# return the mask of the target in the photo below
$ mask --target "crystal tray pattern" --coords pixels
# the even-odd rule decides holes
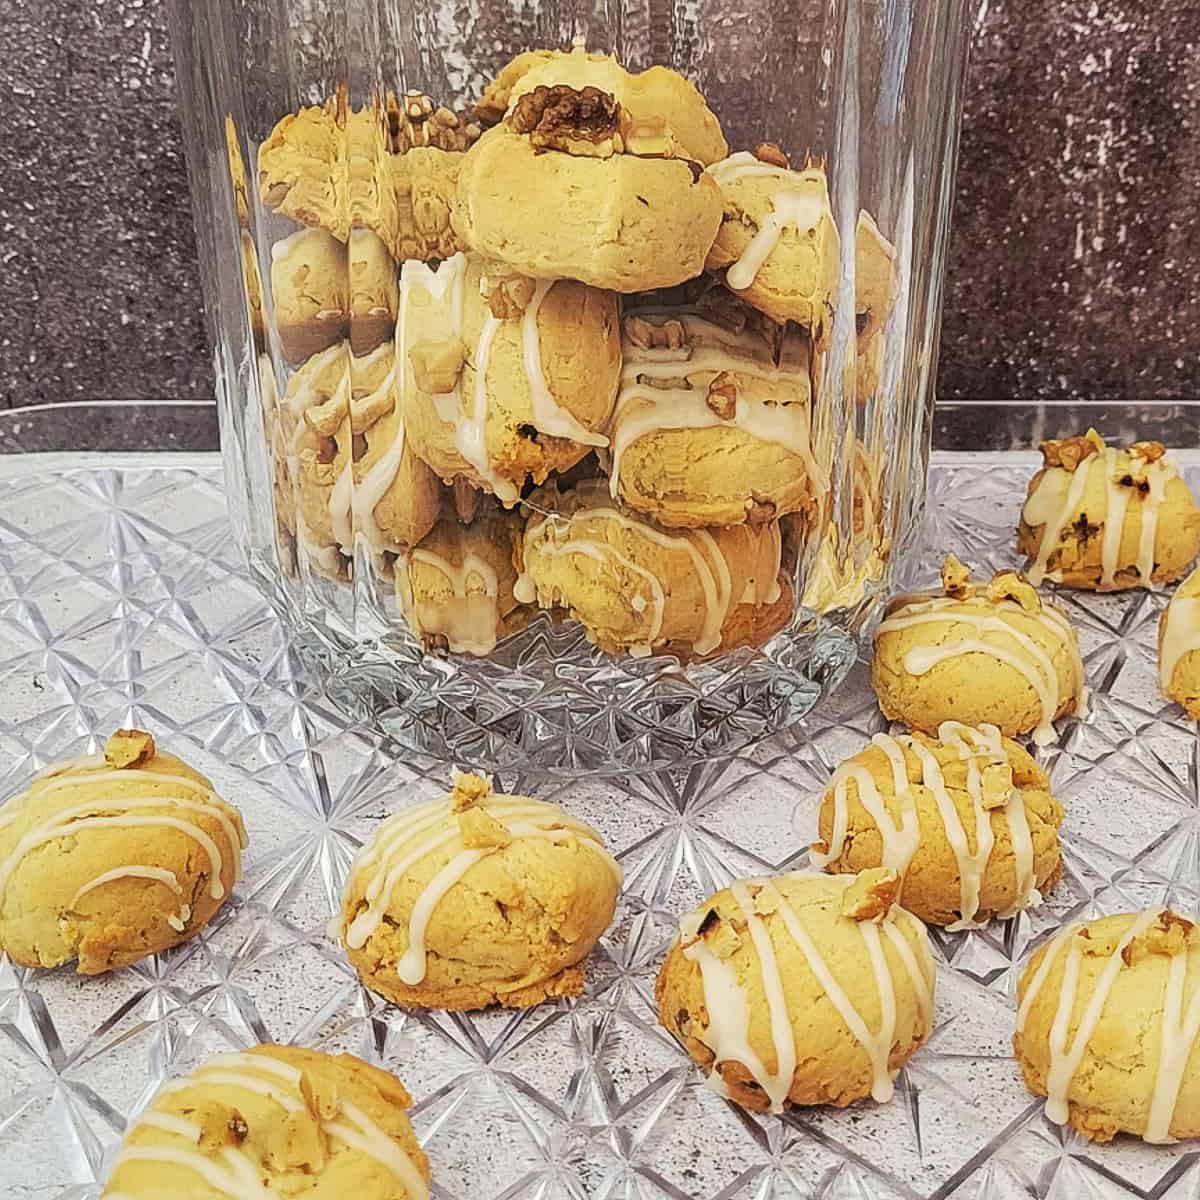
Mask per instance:
[[[1101,1148],[1051,1124],[1022,1086],[1009,1049],[1016,975],[1029,948],[1068,918],[1160,902],[1200,910],[1200,746],[1195,725],[1157,695],[1153,652],[1163,594],[1062,595],[1080,631],[1095,701],[1088,720],[1063,722],[1060,741],[1042,754],[1066,808],[1064,877],[1041,909],[977,932],[933,935],[939,966],[936,1032],[901,1074],[893,1103],[754,1118],[718,1099],[655,1020],[652,983],[679,914],[733,877],[802,865],[817,798],[836,763],[884,726],[859,667],[833,699],[797,728],[746,753],[682,771],[531,787],[601,828],[628,875],[616,922],[593,957],[584,998],[518,1013],[402,1013],[361,988],[325,929],[353,853],[380,817],[442,789],[445,770],[429,763],[399,761],[307,689],[277,621],[244,576],[225,517],[220,467],[206,455],[135,459],[27,458],[0,464],[0,794],[7,795],[44,763],[86,750],[117,725],[145,726],[206,773],[244,812],[252,841],[236,898],[199,940],[103,979],[16,969],[0,958],[0,1196],[94,1200],[125,1125],[164,1079],[217,1052],[269,1039],[355,1052],[396,1072],[415,1095],[414,1124],[432,1159],[437,1200],[868,1200],[1144,1197],[1193,1200],[1200,1195],[1200,1147],[1149,1147],[1129,1138]],[[1012,530],[1032,455],[944,456],[934,463],[924,550],[907,574],[928,580],[948,548],[979,567],[1013,563]],[[1200,458],[1187,467],[1193,488],[1200,484]]]

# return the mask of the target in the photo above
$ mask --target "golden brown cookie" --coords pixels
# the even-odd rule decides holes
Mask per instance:
[[[346,110],[343,98],[331,97],[323,105],[302,107],[297,113],[284,116],[261,145],[258,154],[258,177],[260,198],[267,207],[304,225],[323,227],[339,240],[346,241],[350,226],[349,198],[345,183],[349,174],[349,148],[346,133]]]
[[[1020,979],[1014,1049],[1027,1087],[1036,1095],[1047,1097],[1046,1116],[1059,1125],[1068,1123],[1088,1138],[1105,1143],[1122,1131],[1156,1144],[1200,1136],[1200,937],[1193,919],[1158,907],[1139,913],[1125,913],[1070,924],[1035,952]]]
[[[608,439],[601,431],[610,418],[619,380],[620,352],[616,297],[570,280],[538,280],[493,270],[477,256],[456,255],[431,271],[421,263],[406,262],[402,275],[399,332],[408,363],[401,395],[405,422],[416,452],[447,482],[458,476],[496,495],[505,505],[514,505],[527,478],[540,484],[552,470],[566,470]]]
[[[492,793],[490,779],[456,772],[451,795],[410,808],[383,823],[355,861],[345,890],[340,933],[352,964],[366,985],[402,1006],[468,1010],[490,1006],[529,1007],[551,997],[577,995],[583,988],[585,960],[613,917],[622,873],[595,831],[553,805],[524,797]]]
[[[392,1075],[348,1054],[331,1055],[294,1046],[260,1045],[246,1051],[216,1055],[188,1075],[168,1081],[128,1130],[102,1193],[102,1200],[203,1200],[230,1197],[305,1197],[314,1200],[337,1200],[352,1195],[368,1200],[429,1200],[429,1166],[406,1114],[412,1098]]]
[[[281,440],[285,448],[294,498],[295,528],[298,553],[313,571],[335,579],[349,579],[350,557],[343,551],[341,538],[352,535],[348,520],[343,520],[345,483],[335,498],[335,487],[352,464],[353,442],[349,416],[351,387],[349,346],[341,342],[312,357],[289,380],[279,408]]]
[[[623,320],[621,385],[611,426],[611,492],[631,508],[669,527],[700,527],[761,522],[811,506],[828,487],[827,473],[815,462],[811,440],[810,345],[806,334],[794,328],[769,339],[753,328],[738,329],[702,316],[696,309],[640,309]]]
[[[800,172],[791,169],[775,147],[760,147],[758,155],[742,151],[711,165],[706,172],[720,187],[723,206],[722,224],[704,264],[709,271],[724,271],[725,286],[777,321],[793,320],[812,332],[815,341],[824,341],[831,318],[839,274],[840,241],[831,208],[824,166],[810,161]]]
[[[124,729],[109,737],[104,754],[60,764],[41,773],[26,790],[0,807],[0,948],[17,964],[54,968],[75,958],[80,974],[95,974],[120,967],[187,941],[208,924],[240,877],[241,852],[247,841],[238,810],[215,794],[208,780],[175,756],[157,751],[151,734]]]
[[[350,391],[348,426],[344,415],[334,436],[341,440],[352,434],[351,470],[342,469],[328,498],[333,535],[343,554],[352,557],[355,534],[363,538],[373,555],[402,553],[425,537],[437,519],[442,501],[442,489],[432,470],[416,455],[406,434],[398,399],[393,345],[389,340],[364,357],[349,357]]]
[[[883,235],[871,214],[862,209],[859,214],[856,230],[856,307],[858,350],[860,360],[865,356],[867,347],[878,338],[882,346],[881,334],[894,306],[898,290],[898,281],[895,263],[896,249]]]
[[[283,356],[290,365],[297,366],[330,347],[343,341],[348,333],[349,311],[349,292],[346,245],[321,228],[306,228],[273,244],[271,252],[271,282],[275,321]]]
[[[984,587],[971,584],[968,571],[951,554],[943,568],[942,593],[902,597],[893,603],[876,634],[871,681],[884,714],[932,736],[944,721],[960,721],[968,725],[995,724],[1007,737],[1032,732],[1035,743],[1047,744],[1056,738],[1053,722],[1061,716],[1080,711],[1085,698],[1085,680],[1076,635],[1063,612],[1039,595],[1031,584],[1015,571],[1001,571]]]
[[[1073,588],[1108,591],[1174,581],[1185,575],[1200,551],[1200,508],[1174,462],[1159,442],[1139,442],[1124,450],[1109,446],[1093,429],[1084,436],[1042,443],[1045,465],[1031,480],[1018,531],[1018,549],[1032,560],[1026,573],[1035,584],[1046,578]]]
[[[585,481],[566,493],[549,486],[531,495],[527,504],[529,516],[521,548],[522,573],[514,593],[520,601],[549,609],[563,607],[584,626],[588,639],[610,653],[627,652],[638,657],[660,652],[702,656],[739,644],[748,615],[737,612],[740,606],[773,606],[781,599],[779,577],[781,549],[778,523],[721,528],[667,530],[612,501],[604,481]]]
[[[707,1073],[710,1088],[748,1108],[781,1112],[787,1104],[844,1106],[869,1096],[882,1103],[892,1098],[894,1077],[931,1031],[935,977],[924,925],[894,902],[900,879],[895,873],[876,869],[857,876],[826,876],[798,871],[772,879],[739,880],[681,919],[679,935],[660,970],[656,990],[660,1020]]]
[[[1200,720],[1200,568],[1196,568],[1179,587],[1160,618],[1158,643],[1160,684],[1164,695],[1180,704],[1191,717]]]
[[[384,342],[394,338],[398,310],[399,268],[386,245],[378,235],[367,229],[353,229],[350,234],[348,260],[348,284],[350,313],[349,336],[352,354],[362,357],[369,354]]]
[[[513,598],[517,575],[514,565],[514,548],[523,528],[518,514],[502,509],[491,496],[484,496],[479,504],[471,508],[469,525],[454,517],[443,517],[396,568],[397,598],[410,629],[429,648],[446,648],[452,653],[489,655],[498,642],[524,625],[529,613]]]
[[[870,745],[838,766],[817,815],[820,840],[809,855],[813,865],[844,874],[882,866],[901,874],[900,903],[924,921],[956,929],[973,928],[994,917],[1005,919],[1041,902],[1042,892],[1057,879],[1061,865],[1057,830],[1063,819],[1063,808],[1051,794],[1046,774],[1024,749],[988,724],[976,729],[954,722],[943,722],[937,736],[875,734]]]
[[[565,277],[624,293],[678,284],[699,274],[720,222],[720,189],[700,168],[727,152],[719,124],[692,83],[661,66],[633,75],[609,56],[585,54],[581,49],[533,64],[512,81],[505,118],[481,137],[462,162],[454,227],[471,248],[535,278]]]
[[[266,342],[263,307],[262,279],[259,270],[254,242],[247,230],[242,230],[240,236],[243,278],[245,297],[252,339],[256,354],[261,354],[265,348]]]

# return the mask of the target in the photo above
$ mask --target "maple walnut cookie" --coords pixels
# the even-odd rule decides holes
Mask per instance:
[[[1165,696],[1178,702],[1191,717],[1200,720],[1200,568],[1197,568],[1178,588],[1160,619],[1158,644],[1160,685]]]
[[[666,529],[612,501],[605,482],[592,479],[565,493],[548,484],[527,499],[529,516],[519,552],[522,574],[514,593],[521,602],[564,608],[583,625],[590,640],[608,652],[644,656],[657,652],[705,655],[747,641],[746,631],[760,615],[768,628],[782,591],[779,579],[781,550],[778,523],[707,529]],[[740,611],[744,606],[761,611],[749,614]]]
[[[350,1194],[369,1200],[430,1200],[429,1167],[406,1113],[412,1098],[391,1074],[348,1054],[331,1055],[294,1046],[261,1045],[245,1051],[215,1055],[186,1076],[167,1080],[143,1113],[131,1123],[102,1192],[104,1200],[182,1200],[186,1197],[306,1196],[310,1200],[338,1200]]]
[[[792,170],[777,147],[764,145],[754,154],[742,151],[713,164],[705,172],[721,187],[723,220],[705,263],[707,271],[724,271],[725,285],[776,321],[792,320],[811,331],[815,339],[822,341],[833,311],[834,294],[838,283],[840,243],[830,204],[827,179],[822,165],[809,161],[801,171]]]
[[[736,882],[681,919],[678,936],[659,973],[656,991],[660,1022],[682,1041],[690,1057],[707,1072],[709,1085],[719,1094],[751,1109],[781,1112],[787,1104],[845,1106],[869,1096],[882,1103],[892,1098],[894,1077],[931,1031],[935,974],[924,925],[896,903],[897,873],[875,868],[857,875],[829,876],[803,872]]]
[[[815,461],[811,441],[810,345],[806,334],[793,328],[767,339],[756,329],[722,322],[716,312],[707,317],[695,309],[639,310],[624,317],[621,385],[611,426],[611,492],[630,507],[669,527],[702,527],[766,521],[811,506],[828,485],[826,473]]]
[[[876,634],[871,681],[884,714],[932,736],[944,721],[959,721],[967,725],[994,724],[1008,737],[1031,732],[1037,744],[1047,744],[1055,738],[1053,722],[1061,716],[1080,711],[1085,699],[1085,679],[1075,632],[1062,611],[1038,595],[1033,586],[1015,571],[1001,571],[982,587],[971,583],[968,570],[951,555],[942,569],[943,591],[894,600]]]
[[[458,477],[495,494],[508,507],[516,503],[528,478],[540,484],[554,470],[566,470],[609,439],[604,435],[616,395],[621,364],[616,296],[571,280],[534,280],[488,263],[476,255],[458,255],[440,263],[434,272],[421,263],[408,262],[403,267],[398,335],[406,365],[401,388],[405,424],[415,450],[447,483]]]
[[[1014,1051],[1029,1091],[1047,1098],[1046,1115],[1053,1123],[1070,1125],[1089,1138],[1105,1143],[1123,1131],[1157,1144],[1200,1136],[1200,935],[1194,919],[1159,908],[1072,923],[1040,947],[1029,960],[1019,983]]]
[[[406,809],[383,823],[355,860],[346,885],[339,933],[352,964],[366,985],[401,1006],[465,1010],[491,1006],[528,1007],[553,997],[578,995],[583,989],[586,959],[612,919],[623,875],[595,831],[552,804],[525,797],[493,793],[489,779],[456,772],[451,795]]]
[[[1061,864],[1057,830],[1063,819],[1063,808],[1050,793],[1047,774],[1023,748],[987,725],[974,729],[956,722],[944,722],[937,736],[876,734],[868,747],[843,762],[836,770],[817,815],[821,841],[812,847],[812,864],[843,874],[882,866],[900,873],[902,905],[926,922],[955,929],[973,927],[993,917],[1004,919],[1040,902],[1042,892],[1058,878]]]
[[[411,630],[428,648],[443,647],[451,652],[482,656],[490,654],[500,640],[524,626],[530,612],[513,598],[517,578],[513,553],[523,527],[517,513],[502,509],[492,496],[483,496],[470,512],[469,525],[455,516],[442,517],[395,569],[398,602]]]
[[[109,737],[103,755],[62,763],[43,771],[25,791],[0,807],[0,948],[17,964],[52,968],[76,959],[80,974],[94,974],[117,968],[188,941],[211,921],[239,878],[245,831],[238,811],[214,793],[207,779],[175,756],[158,751],[150,733],[124,729]]]
[[[275,321],[283,356],[290,365],[297,366],[324,350],[343,341],[348,332],[349,296],[346,245],[321,228],[306,228],[274,243],[271,254],[271,283]]]
[[[486,132],[465,156],[459,180],[454,226],[472,249],[506,263],[511,269],[539,278],[564,277],[620,292],[636,292],[676,284],[700,274],[720,221],[720,190],[701,168],[727,153],[719,124],[694,86],[674,72],[658,66],[632,75],[611,57],[578,51],[535,63],[512,83],[504,120]]]
[[[1125,450],[1110,446],[1092,429],[1084,436],[1042,443],[1044,466],[1031,480],[1018,531],[1018,549],[1032,558],[1027,575],[1037,584],[1044,578],[1072,587],[1104,591],[1172,582],[1184,576],[1200,551],[1200,507],[1161,442],[1137,442]]]

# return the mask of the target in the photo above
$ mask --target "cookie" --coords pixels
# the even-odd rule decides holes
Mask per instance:
[[[50,767],[0,809],[0,947],[15,964],[51,968],[76,959],[79,974],[95,974],[120,967],[188,941],[210,922],[240,877],[241,853],[247,841],[239,812],[214,793],[208,780],[175,756],[157,751],[150,733],[123,729],[109,738],[103,754]]]
[[[1015,571],[1002,571],[983,587],[971,584],[968,571],[951,555],[943,566],[943,593],[902,597],[891,605],[876,634],[871,681],[884,714],[932,737],[944,720],[972,725],[995,724],[1007,738],[1031,732],[1037,745],[1049,744],[1056,737],[1053,722],[1063,715],[1082,711],[1086,696],[1084,673],[1075,632],[1062,611],[1037,594],[1033,586]]]
[[[721,528],[668,530],[614,503],[603,481],[586,481],[567,493],[548,486],[530,497],[528,522],[521,545],[522,572],[514,592],[518,600],[548,608],[563,607],[584,626],[588,639],[608,652],[645,656],[657,652],[682,652],[701,656],[731,647],[724,634],[731,621],[742,622],[739,606],[766,607],[780,600],[779,575],[781,549],[778,524]]]
[[[394,338],[398,309],[399,285],[399,268],[387,246],[378,235],[367,229],[353,229],[350,234],[348,259],[349,337],[352,354],[361,357],[369,354],[383,343]]]
[[[514,546],[521,533],[521,521],[515,513],[504,510],[488,495],[477,505],[471,505],[469,525],[453,517],[442,518],[396,568],[397,597],[409,628],[428,648],[481,656],[491,653],[498,642],[524,625],[529,613],[513,598],[517,575],[514,565]]]
[[[477,256],[454,255],[432,271],[421,263],[405,263],[401,280],[401,313],[397,332],[407,362],[401,404],[408,433],[416,452],[447,482],[459,477],[496,495],[506,506],[516,504],[525,481],[543,482],[552,470],[566,470],[608,439],[602,432],[611,414],[619,380],[620,350],[616,297],[570,280],[538,280],[494,271]]]
[[[863,358],[867,347],[881,335],[894,306],[898,291],[898,277],[895,264],[896,248],[884,237],[872,215],[863,209],[859,214],[856,230],[856,264],[855,268],[856,318],[859,359]]]
[[[266,338],[263,309],[262,279],[259,271],[255,246],[249,231],[242,229],[240,238],[244,292],[251,335],[256,354],[261,354],[266,346]]]
[[[1164,695],[1180,704],[1191,717],[1200,721],[1200,568],[1197,568],[1179,587],[1160,618],[1158,644],[1160,684]]]
[[[351,962],[365,984],[401,1006],[467,1010],[491,1006],[528,1007],[552,997],[578,995],[583,988],[585,960],[613,917],[622,874],[595,831],[553,805],[525,797],[493,793],[489,779],[456,772],[451,795],[406,809],[383,823],[355,860],[346,888],[339,930]]]
[[[163,1200],[167,1198],[304,1196],[313,1200],[337,1200],[351,1194],[366,1200],[429,1200],[430,1171],[406,1113],[412,1098],[391,1074],[348,1054],[331,1055],[294,1046],[260,1045],[248,1050],[217,1055],[186,1076],[168,1080],[127,1131],[100,1200]]]
[[[422,539],[437,521],[442,502],[442,488],[432,470],[415,454],[406,433],[398,396],[393,345],[389,340],[364,357],[349,357],[350,389],[348,423],[343,415],[334,438],[352,437],[349,470],[343,467],[328,497],[330,523],[335,540],[345,556],[352,557],[355,536],[361,537],[374,556],[402,554]]]
[[[1018,1011],[1013,1046],[1026,1085],[1033,1094],[1046,1097],[1046,1116],[1058,1125],[1068,1124],[1090,1139],[1105,1143],[1122,1131],[1156,1144],[1200,1136],[1200,940],[1194,919],[1158,908],[1072,923],[1035,951],[1018,984]]]
[[[826,472],[813,457],[810,419],[809,342],[803,331],[791,329],[770,339],[751,327],[740,330],[703,317],[694,309],[640,309],[623,320],[621,385],[611,426],[611,493],[632,509],[668,527],[702,527],[766,521],[808,507],[830,486]]]
[[[722,223],[704,264],[708,271],[724,271],[724,285],[776,321],[792,320],[811,331],[815,341],[824,342],[831,320],[840,271],[840,242],[830,203],[824,166],[810,161],[800,172],[790,169],[784,156],[774,147],[763,146],[757,155],[742,151],[711,165],[705,173],[719,185],[723,209]]]
[[[346,110],[343,97],[335,96],[318,106],[305,106],[295,113],[284,116],[261,145],[258,154],[258,185],[260,198],[266,207],[303,225],[323,228],[341,242],[347,239],[350,227],[350,210],[347,184],[349,176],[349,148],[346,133]]]
[[[346,512],[346,483],[335,498],[338,480],[348,476],[352,461],[353,443],[349,416],[351,386],[348,345],[339,343],[310,358],[289,380],[279,407],[281,439],[285,447],[294,497],[295,530],[298,553],[312,571],[339,580],[349,579],[350,561],[342,540],[352,541],[352,530]]]
[[[900,903],[924,921],[954,930],[978,927],[994,917],[1004,920],[1041,903],[1042,892],[1057,879],[1061,866],[1057,829],[1063,820],[1063,808],[1050,792],[1048,776],[1026,751],[988,724],[976,730],[956,722],[943,722],[936,737],[875,734],[870,745],[838,766],[818,812],[819,841],[809,855],[813,865],[844,874],[882,866],[901,875]]]
[[[580,48],[570,54],[552,56],[524,71],[511,86],[505,116],[468,151],[460,173],[454,225],[472,249],[534,278],[566,278],[621,292],[637,292],[680,283],[699,274],[721,221],[720,188],[701,168],[726,154],[727,149],[717,121],[694,86],[677,73],[660,66],[632,75],[611,57],[585,54]]]
[[[1044,466],[1031,480],[1018,531],[1017,548],[1032,559],[1026,574],[1035,585],[1046,579],[1071,587],[1103,592],[1175,581],[1185,575],[1200,551],[1200,508],[1174,462],[1159,442],[1137,442],[1125,450],[1110,446],[1092,429],[1084,436],[1042,443]]]
[[[290,365],[297,366],[330,347],[341,343],[348,334],[349,310],[349,287],[347,273],[347,246],[322,229],[309,227],[274,243],[271,253],[271,283],[275,321],[283,356]]]
[[[869,1096],[882,1103],[892,1098],[894,1077],[931,1031],[935,974],[924,925],[894,902],[900,879],[895,873],[876,869],[857,876],[827,876],[797,871],[771,879],[739,880],[681,919],[678,936],[659,973],[656,992],[660,1022],[682,1041],[690,1057],[708,1073],[708,1085],[720,1095],[750,1109],[782,1112],[786,1105],[830,1104],[842,1107]]]
[[[444,260],[468,247],[454,227],[451,220],[457,201],[459,177],[464,154],[435,147],[417,147],[392,159],[390,169],[396,205],[396,228],[394,241],[389,245],[398,262]]]

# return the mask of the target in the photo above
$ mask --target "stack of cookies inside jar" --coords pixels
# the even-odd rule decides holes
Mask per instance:
[[[231,127],[231,167],[241,215],[248,304],[256,342],[281,544],[310,572],[348,582],[357,556],[394,587],[399,612],[427,648],[483,656],[542,611],[580,621],[589,640],[609,653],[696,658],[763,643],[789,623],[800,600],[793,587],[796,555],[828,522],[835,469],[824,379],[842,272],[842,245],[823,160],[794,161],[774,142],[731,152],[719,121],[693,83],[664,66],[637,73],[577,42],[569,51],[531,50],[504,66],[469,112],[456,113],[415,92],[355,108],[342,93],[282,118],[259,148],[256,183],[270,252],[255,253],[246,176]],[[857,395],[861,403],[878,389],[888,319],[897,291],[894,249],[865,210],[855,228]],[[880,467],[858,442],[854,459],[854,528],[877,558],[888,551],[877,515]],[[269,258],[269,287],[262,286],[259,264]]]

